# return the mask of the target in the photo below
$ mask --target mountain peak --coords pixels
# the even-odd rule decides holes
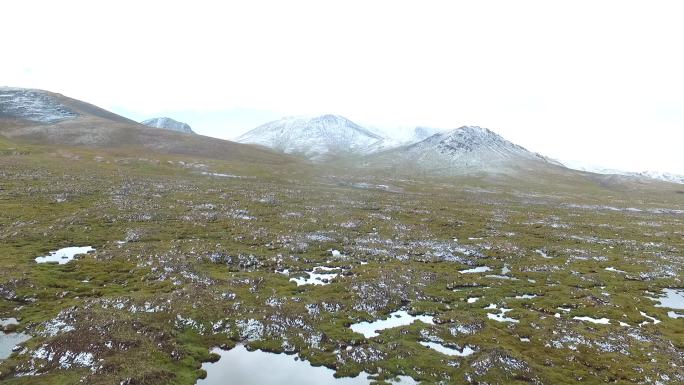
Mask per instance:
[[[456,135],[457,136],[487,137],[494,138],[503,138],[492,130],[478,126],[462,126],[458,128],[446,132],[447,135],[452,136]]]
[[[287,117],[261,125],[237,138],[237,142],[257,144],[276,149],[289,154],[300,154],[312,159],[318,159],[333,155],[342,155],[352,153],[363,153],[366,148],[383,139],[382,136],[367,129],[340,115],[327,114],[318,116],[304,117]]]
[[[500,150],[514,151],[525,150],[521,147],[510,142],[491,130],[477,126],[463,126],[456,129],[452,130],[440,135],[433,136],[433,138],[438,139],[442,148],[452,150],[470,152],[475,151],[481,148],[496,148]]]
[[[381,161],[391,164],[398,165],[402,168],[416,168],[444,174],[461,174],[487,172],[492,173],[505,173],[529,167],[537,167],[556,166],[558,165],[509,141],[489,129],[476,126],[464,126],[445,132],[435,134],[419,142],[391,150],[379,155]]]
[[[180,122],[168,117],[158,117],[142,121],[141,124],[149,127],[165,129],[186,133],[194,134],[194,132],[188,124]]]

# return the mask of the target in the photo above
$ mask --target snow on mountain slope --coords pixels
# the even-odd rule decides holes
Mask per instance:
[[[475,126],[465,126],[447,132],[435,134],[420,142],[385,151],[368,157],[367,164],[377,163],[386,165],[401,166],[439,173],[458,174],[480,172],[504,173],[514,170],[527,169],[539,166],[559,167],[559,164],[538,154],[529,151],[507,140],[488,129]]]
[[[564,165],[572,169],[589,172],[597,174],[610,175],[617,175],[638,178],[645,178],[679,184],[684,184],[684,175],[679,175],[671,173],[656,171],[648,171],[636,172],[620,170],[610,168],[606,168],[598,166],[588,165],[583,163],[570,161],[572,162],[564,162]]]
[[[238,142],[245,143],[258,144],[278,150],[288,154],[299,154],[312,159],[319,159],[331,155],[340,155],[358,153],[366,153],[369,147],[384,139],[382,136],[360,126],[342,116],[332,115],[324,115],[310,118],[298,117],[290,117],[267,123],[252,130],[237,138]]]
[[[41,146],[77,146],[106,149],[123,149],[127,151],[148,151],[152,153],[226,160],[233,162],[243,162],[252,164],[277,165],[300,162],[302,160],[269,150],[200,135],[190,135],[166,129],[151,129],[139,123],[91,104],[56,93],[44,90],[9,88],[0,88],[0,138],[14,139]]]
[[[4,87],[0,87],[0,117],[7,118],[26,120],[39,123],[54,123],[65,120],[76,118],[79,114],[63,105],[60,101],[47,93],[38,90]]]
[[[194,132],[188,124],[181,122],[175,120],[167,117],[158,117],[142,121],[141,124],[149,127],[167,129],[184,133],[194,134]]]
[[[673,183],[680,184],[684,184],[684,175],[679,175],[670,173],[655,171],[645,171],[636,173],[635,174],[639,176],[668,182]]]

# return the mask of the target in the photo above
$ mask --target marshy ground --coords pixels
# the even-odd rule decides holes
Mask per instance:
[[[684,319],[678,318],[684,311],[658,305],[665,289],[684,288],[684,194],[673,186],[657,189],[599,185],[590,180],[564,184],[560,181],[488,181],[480,178],[368,177],[349,169],[291,164],[264,166],[149,153],[29,146],[0,141],[0,318],[6,320],[4,339],[22,333],[33,336],[0,364],[0,381],[9,384],[192,384],[205,375],[201,363],[218,359],[212,348],[243,344],[250,350],[295,353],[308,362],[333,368],[340,377],[370,372],[380,384],[401,375],[429,384],[566,384],[575,383],[674,384],[684,382]],[[349,326],[379,320],[399,311],[433,320],[383,330],[368,339]],[[63,248],[89,246],[95,249],[64,264],[35,262],[37,258]]]

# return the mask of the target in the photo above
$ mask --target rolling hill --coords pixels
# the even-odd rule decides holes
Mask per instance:
[[[101,148],[143,149],[157,152],[219,159],[261,163],[280,164],[284,162],[300,162],[296,159],[267,149],[199,135],[190,135],[165,129],[152,129],[139,123],[96,106],[59,94],[41,90],[0,87],[0,134],[17,141],[34,144],[52,144]]]

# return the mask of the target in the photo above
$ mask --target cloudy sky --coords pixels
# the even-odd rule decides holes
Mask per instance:
[[[189,122],[198,133],[230,139],[264,122],[283,116],[336,113],[365,125],[390,131],[420,125],[447,129],[467,125],[483,125],[528,148],[562,160],[629,170],[661,170],[684,174],[684,22],[684,1],[399,1],[183,1],[20,1],[5,2],[2,7],[3,44],[0,60],[0,85],[42,88],[84,100],[136,119],[165,115]]]

